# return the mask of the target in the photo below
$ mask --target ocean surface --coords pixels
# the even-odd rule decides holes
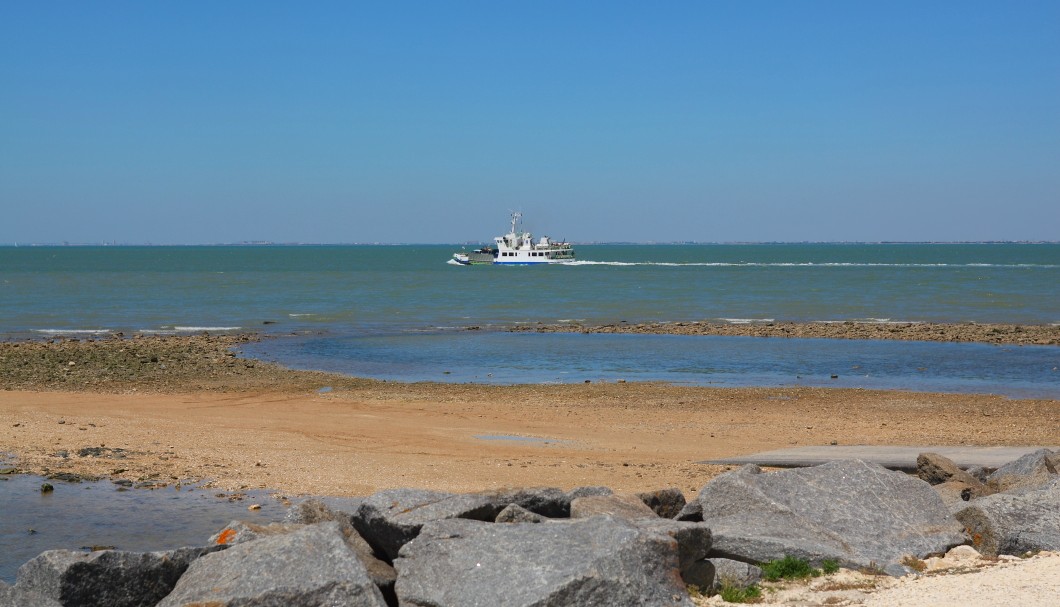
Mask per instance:
[[[502,329],[516,323],[590,323],[704,320],[739,323],[753,321],[984,322],[1060,324],[1060,244],[753,244],[744,245],[576,245],[577,262],[533,267],[454,266],[446,263],[458,246],[414,246],[0,247],[0,338],[63,336],[85,338],[114,331],[162,333],[257,331],[284,337],[248,347],[246,353],[300,368],[316,368],[385,379],[500,383],[658,380],[700,385],[827,385],[1060,397],[1060,348],[954,344],[627,335],[509,334]]]

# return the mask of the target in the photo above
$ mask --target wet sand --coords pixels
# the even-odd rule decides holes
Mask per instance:
[[[228,349],[253,336],[115,338],[102,340],[0,343],[0,450],[17,456],[16,469],[41,474],[63,472],[172,483],[209,480],[222,489],[271,488],[290,494],[364,495],[383,488],[405,486],[460,491],[510,486],[552,486],[607,485],[621,492],[677,487],[690,496],[727,467],[702,465],[698,461],[801,445],[1019,445],[1060,443],[1060,400],[1012,400],[996,396],[809,388],[712,388],[630,383],[504,386],[393,383],[290,370],[229,355]]]

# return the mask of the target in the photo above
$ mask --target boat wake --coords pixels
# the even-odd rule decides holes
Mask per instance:
[[[941,263],[884,263],[850,262],[638,262],[575,260],[560,263],[557,265],[574,266],[613,266],[617,267],[634,266],[681,267],[868,267],[921,268],[1016,268],[1039,269],[1058,269],[1060,265],[1052,264],[998,264],[976,263],[955,264]]]

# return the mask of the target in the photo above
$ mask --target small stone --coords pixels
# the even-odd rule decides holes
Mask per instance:
[[[40,492],[43,493],[49,493],[54,491],[54,486],[49,483],[43,483],[40,488]]]
[[[253,511],[261,510],[262,506],[259,504],[252,504],[248,506],[248,510]]]

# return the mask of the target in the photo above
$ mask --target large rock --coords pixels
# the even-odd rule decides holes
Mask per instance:
[[[348,515],[332,511],[320,502],[310,505],[295,516],[288,516],[286,520],[299,520],[312,521],[312,525],[321,522],[335,522],[348,546],[366,568],[370,578],[380,589],[385,597],[392,596],[396,573],[390,564],[378,558],[368,543],[356,532]],[[210,539],[211,543],[234,545],[267,537],[286,534],[305,528],[306,524],[300,523],[274,523],[262,525],[240,521],[233,521]]]
[[[67,606],[92,607],[136,607],[154,605],[169,593],[190,564],[201,557],[224,547],[184,548],[171,551],[142,553],[107,550],[89,553],[66,550],[46,551],[20,567],[17,574],[17,588],[53,599]]]
[[[985,556],[994,556],[1001,554],[1019,555],[1032,550],[1060,551],[1060,478],[1038,489],[1033,489],[1013,494],[997,494],[974,500],[956,514],[957,519],[966,527],[975,547]]]
[[[494,524],[465,520],[444,520],[425,524],[419,537],[404,546],[395,564],[398,571],[397,594],[402,606],[434,607],[492,605],[546,607],[576,605],[674,605],[689,607],[693,605],[678,577],[677,543],[668,535],[636,527],[634,523],[603,516],[586,519],[538,524]]]
[[[208,541],[210,545],[234,545],[270,536],[286,534],[304,527],[304,525],[291,523],[276,523],[260,524],[251,522],[234,520],[217,533],[210,537]]]
[[[550,518],[564,518],[569,516],[571,499],[567,493],[557,488],[549,487],[530,487],[483,492],[476,494],[487,498],[494,504],[498,513],[509,505],[514,504],[531,512]]]
[[[896,563],[905,555],[921,557],[967,542],[963,529],[930,486],[919,479],[859,460],[844,460],[809,468],[794,469],[765,474],[750,466],[716,477],[703,488],[692,505],[713,532],[713,556],[757,563],[793,556],[818,564],[825,559],[834,559],[849,567],[886,566]]]
[[[312,524],[329,521],[350,522],[353,516],[352,512],[356,510],[364,500],[363,499],[349,500],[350,504],[354,506],[352,511],[344,511],[330,507],[319,499],[311,498],[294,505],[288,509],[284,520],[289,523]]]
[[[758,583],[762,576],[762,570],[757,566],[739,561],[722,558],[712,558],[707,560],[714,569],[713,583],[707,589],[713,592],[719,591],[722,587],[745,588]]]
[[[541,523],[549,521],[550,519],[534,512],[532,512],[516,504],[509,504],[495,517],[494,522],[499,523]]]
[[[988,476],[987,485],[998,492],[1004,492],[1019,489],[1035,488],[1043,485],[1056,477],[1058,473],[1055,461],[1056,454],[1047,449],[1039,449],[1003,466]]]
[[[705,588],[710,587],[714,578],[714,568],[706,559],[712,547],[712,532],[706,524],[701,522],[685,522],[655,517],[643,517],[628,521],[639,529],[668,536],[677,542],[679,571],[685,583]]]
[[[469,494],[454,494],[442,492],[412,489],[394,489],[375,493],[363,502],[354,517],[353,522],[356,529],[377,552],[391,561],[397,557],[401,546],[415,538],[424,524],[428,522],[453,518],[464,518],[491,522],[503,507],[498,508],[496,501],[485,495]]]
[[[54,599],[46,597],[34,592],[11,586],[0,580],[0,607],[63,607],[61,603]]]
[[[659,518],[656,512],[644,503],[639,497],[631,495],[621,495],[615,494],[604,496],[589,496],[576,498],[571,504],[570,519],[587,518],[598,515],[609,515],[630,520],[645,518],[653,519]]]
[[[687,503],[684,494],[677,488],[669,488],[648,492],[638,493],[637,496],[659,516],[663,518],[675,518]]]
[[[916,462],[916,471],[919,478],[932,485],[936,485],[951,481],[960,481],[970,485],[974,485],[980,483],[977,479],[967,472],[961,469],[951,460],[937,453],[926,452],[918,455]]]
[[[385,607],[386,603],[380,591],[369,577],[364,567],[348,546],[337,522],[327,522],[304,527],[290,533],[272,536],[235,545],[222,552],[203,556],[191,565],[170,594],[159,603],[159,607],[236,607],[270,607],[274,606],[309,607],[337,605]]]
[[[951,512],[955,512],[967,506],[969,501],[983,497],[991,492],[980,482],[970,483],[959,480],[951,480],[943,483],[931,486],[932,488],[940,497]]]

